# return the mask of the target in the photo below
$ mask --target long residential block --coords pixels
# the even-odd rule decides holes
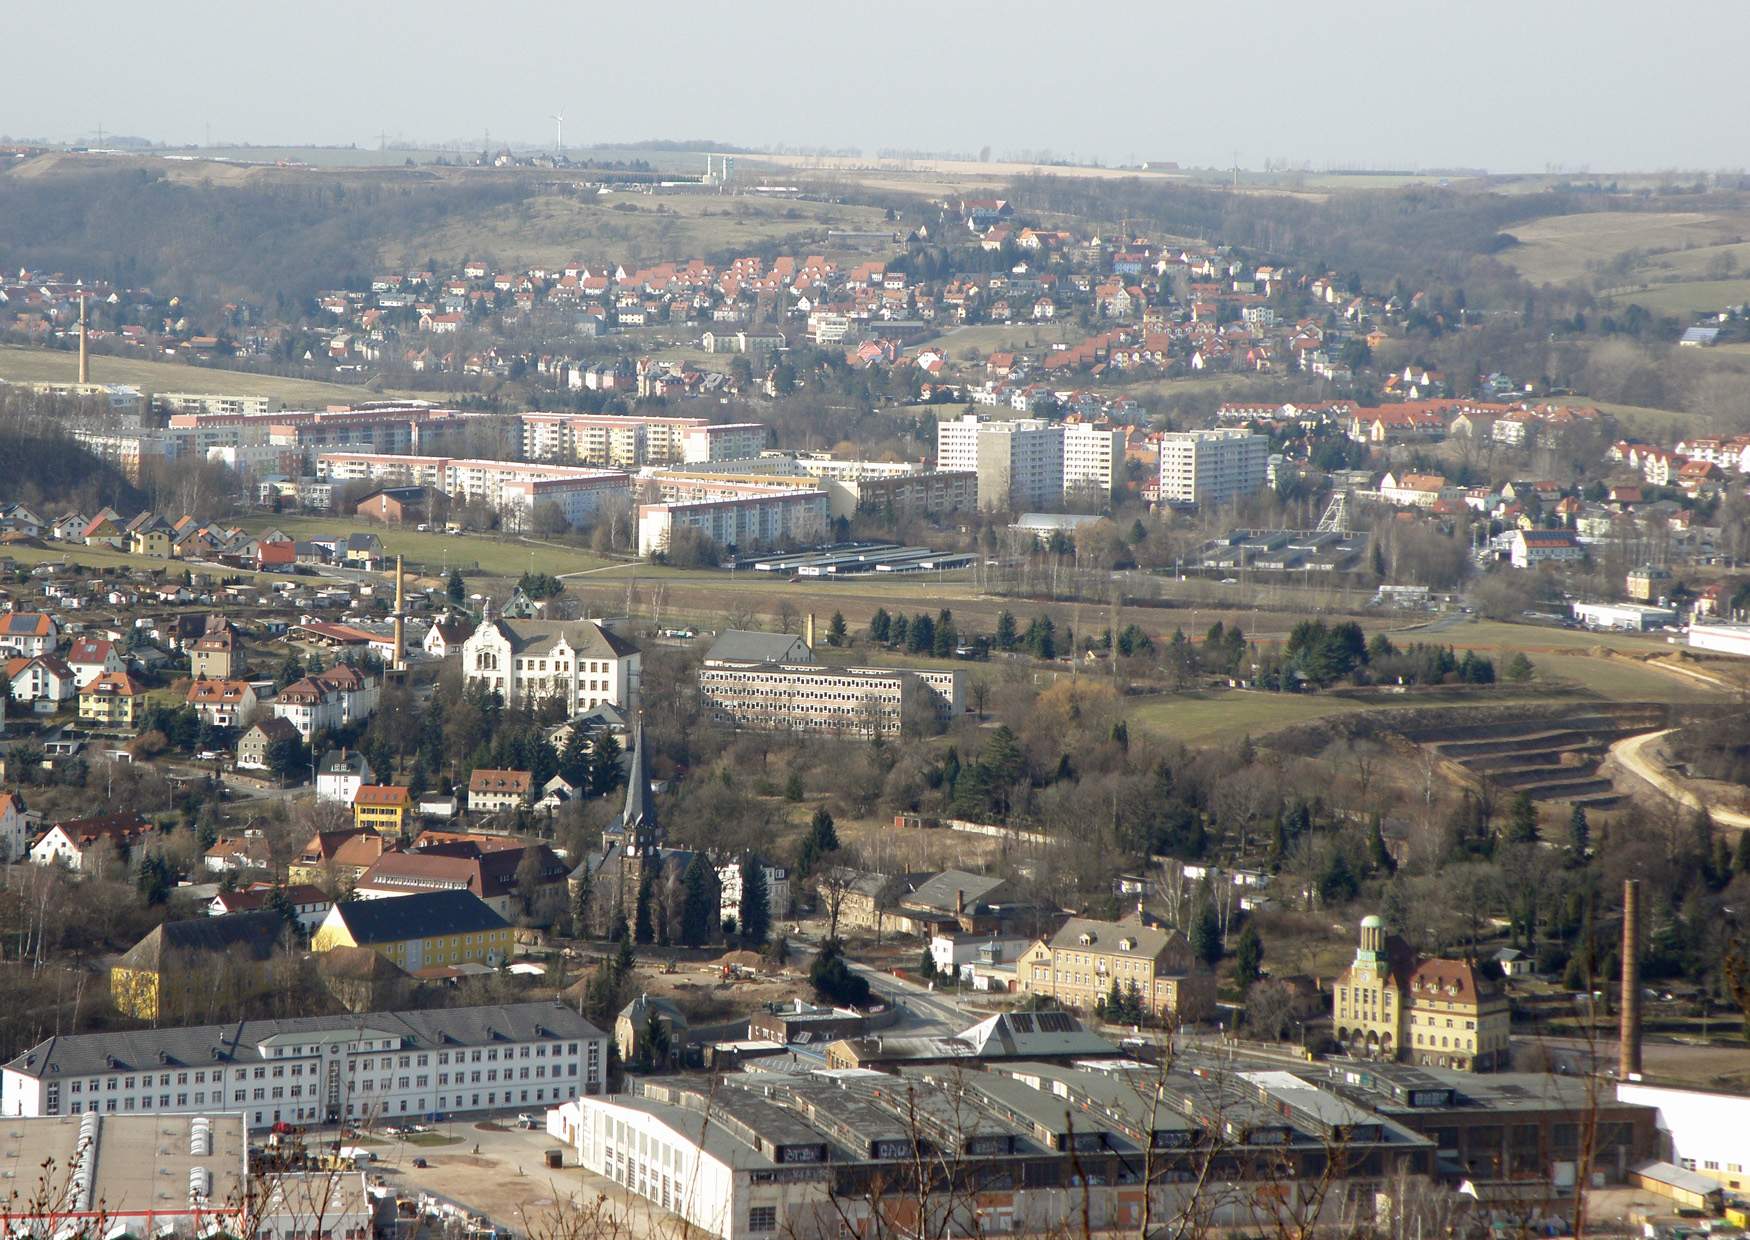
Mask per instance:
[[[317,456],[317,476],[331,482],[368,481],[388,486],[431,486],[447,493],[455,502],[479,502],[499,512],[512,529],[526,526],[536,505],[552,502],[573,523],[590,518],[607,501],[631,496],[631,479],[619,470],[519,462],[357,452],[327,452]]]
[[[927,709],[946,722],[963,711],[960,672],[949,670],[833,666],[816,664],[768,664],[749,667],[707,661],[699,671],[699,685],[717,722],[742,729],[852,735],[898,735],[906,718],[914,711]]]
[[[301,1018],[51,1037],[25,1050],[0,1069],[0,1104],[6,1115],[242,1113],[248,1127],[470,1112],[525,1105],[554,1105],[604,1088],[607,1036],[572,1009],[546,1002]]]

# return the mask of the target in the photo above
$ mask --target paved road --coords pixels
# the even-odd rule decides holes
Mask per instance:
[[[1686,788],[1666,769],[1644,753],[1645,747],[1669,734],[1673,729],[1665,730],[1628,737],[1611,745],[1609,752],[1621,767],[1687,808],[1702,808],[1704,803],[1695,793]],[[1750,814],[1709,804],[1705,807],[1716,824],[1750,830]]]
[[[934,991],[877,968],[851,960],[846,961],[852,971],[867,980],[876,992],[899,1004],[900,1016],[888,1031],[923,1036],[958,1033],[983,1019],[984,1014],[969,1007],[952,989]],[[795,954],[811,956],[817,950],[816,946],[791,934],[790,943]]]

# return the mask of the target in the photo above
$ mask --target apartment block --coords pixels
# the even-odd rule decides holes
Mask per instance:
[[[1063,488],[1065,496],[1092,495],[1107,498],[1122,479],[1125,437],[1123,429],[1107,425],[1077,422],[1064,424],[1063,429]]]
[[[757,456],[765,446],[769,432],[762,423],[710,423],[704,418],[528,413],[521,416],[522,455],[528,460],[570,462],[633,470],[647,466],[736,460]]]
[[[717,723],[746,730],[851,735],[898,735],[908,714],[927,705],[941,720],[950,721],[964,709],[959,671],[795,664],[738,665],[707,659],[699,673],[699,686]]]
[[[92,1113],[150,1115],[238,1112],[251,1129],[283,1123],[316,1123],[491,1110],[528,1104],[551,1105],[603,1090],[607,1036],[573,1010],[550,1003],[517,1004],[268,1020],[52,1037],[23,1051],[0,1070],[0,1104],[10,1118]]]
[[[431,486],[445,492],[457,503],[479,502],[499,512],[512,529],[526,526],[537,503],[552,502],[573,523],[590,518],[605,500],[631,496],[631,478],[622,471],[572,466],[426,456],[344,452],[320,453],[316,463],[318,476],[334,483],[363,480],[390,486]]]
[[[1163,503],[1178,505],[1219,505],[1250,495],[1265,486],[1268,473],[1269,439],[1265,436],[1238,429],[1205,429],[1168,433],[1162,436],[1160,451],[1160,498]]]
[[[639,555],[648,556],[667,548],[675,531],[695,527],[722,546],[745,549],[791,541],[804,543],[820,539],[830,517],[829,499],[824,489],[775,489],[752,485],[736,490],[722,490],[720,498],[684,500],[638,505]]]

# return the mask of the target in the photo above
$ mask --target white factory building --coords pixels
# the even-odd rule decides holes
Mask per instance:
[[[1628,631],[1645,631],[1665,625],[1676,625],[1678,613],[1673,609],[1626,603],[1575,602],[1572,606],[1574,618],[1589,629]]]
[[[1701,1174],[1732,1190],[1750,1190],[1750,1096],[1750,1092],[1735,1092],[1677,1084],[1624,1079],[1616,1084],[1617,1101],[1658,1108],[1657,1124],[1664,1159],[1687,1170]]]
[[[1719,622],[1691,622],[1688,633],[1688,644],[1691,649],[1741,656],[1750,657],[1750,624]]]

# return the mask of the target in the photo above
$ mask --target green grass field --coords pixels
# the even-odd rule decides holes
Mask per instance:
[[[1613,304],[1638,304],[1651,312],[1686,317],[1720,310],[1728,306],[1750,302],[1750,277],[1719,280],[1702,280],[1656,285],[1648,289],[1612,295],[1608,300]]]
[[[1649,263],[1674,258],[1682,252],[1685,263],[1705,263],[1705,254],[1716,248],[1732,244],[1750,233],[1750,221],[1741,215],[1706,212],[1622,212],[1602,211],[1541,218],[1505,230],[1521,243],[1500,255],[1533,284],[1558,283],[1591,278],[1596,267],[1630,251],[1668,251],[1648,256]]]
[[[136,385],[148,392],[177,392],[264,396],[286,407],[305,407],[370,400],[403,393],[358,386],[259,374],[136,357],[91,355],[90,371],[93,382]],[[69,351],[0,346],[0,379],[28,382],[50,381],[71,382],[77,378],[77,355]],[[442,393],[406,394],[442,401]]]
[[[1060,323],[1054,321],[1049,323],[1020,323],[1008,325],[996,324],[954,327],[926,341],[925,345],[945,349],[953,363],[963,364],[962,355],[970,350],[976,352],[981,359],[992,352],[1007,351],[1024,351],[1043,352],[1067,347],[1081,340],[1086,335],[1079,327],[1067,321]]]
[[[1298,695],[1245,691],[1219,690],[1196,694],[1150,699],[1131,709],[1130,720],[1146,729],[1186,743],[1209,744],[1235,741],[1246,735],[1260,735],[1279,728],[1364,708],[1354,700],[1328,695]]]
[[[612,562],[583,550],[556,544],[480,535],[421,532],[413,528],[383,525],[356,518],[253,514],[236,523],[253,533],[277,527],[296,540],[358,532],[373,532],[381,538],[386,554],[406,556],[410,571],[437,573],[457,566],[491,576],[515,577],[529,571],[556,575],[601,567]]]
[[[51,543],[44,548],[8,547],[0,553],[11,557],[21,565],[33,566],[45,563],[69,563],[99,570],[136,569],[163,570],[179,577],[184,570],[211,572],[209,567],[190,565],[180,560],[135,556],[108,548]],[[270,577],[274,575],[258,574],[251,571],[225,569],[225,576]]]

